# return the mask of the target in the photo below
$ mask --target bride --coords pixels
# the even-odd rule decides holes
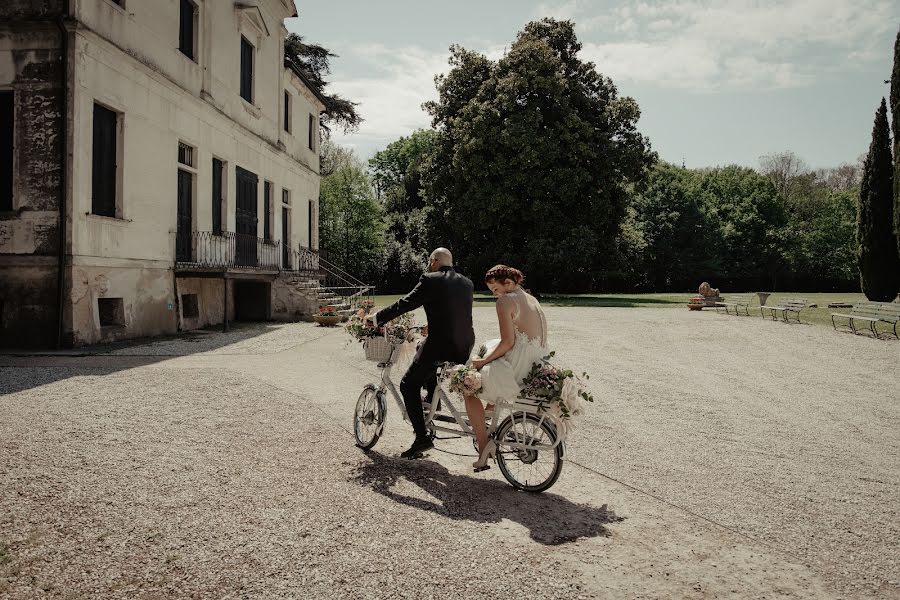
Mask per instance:
[[[489,441],[485,424],[485,410],[481,401],[491,404],[501,401],[514,399],[518,396],[523,378],[529,373],[533,364],[548,354],[546,320],[539,302],[520,286],[525,277],[521,271],[504,265],[496,265],[485,274],[485,282],[497,298],[496,307],[501,338],[486,343],[486,353],[484,357],[473,361],[473,366],[482,372],[482,388],[478,397],[471,395],[465,396],[465,406],[478,443],[479,457],[473,465],[475,473],[489,468],[487,461],[496,453],[496,446],[493,440]]]

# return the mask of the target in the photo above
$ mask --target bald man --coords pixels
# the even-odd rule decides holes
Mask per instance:
[[[410,293],[392,305],[376,313],[372,318],[376,325],[383,324],[420,307],[424,307],[428,324],[428,336],[416,354],[400,385],[406,408],[416,436],[410,448],[400,455],[405,458],[415,458],[434,446],[425,427],[421,393],[423,386],[429,390],[429,400],[437,383],[435,363],[447,361],[462,364],[468,360],[475,340],[472,318],[473,294],[474,287],[472,281],[454,270],[452,254],[445,248],[438,248],[430,255],[429,272],[422,275],[418,283]]]

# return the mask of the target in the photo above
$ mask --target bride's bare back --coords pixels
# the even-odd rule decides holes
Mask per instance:
[[[543,347],[547,347],[547,332],[546,319],[540,303],[532,296],[523,290],[519,290],[505,295],[516,303],[513,313],[513,323],[517,331],[525,334],[532,343],[538,343]]]

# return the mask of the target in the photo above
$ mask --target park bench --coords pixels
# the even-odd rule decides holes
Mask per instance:
[[[860,321],[865,323],[876,339],[880,337],[877,327],[877,323],[885,323],[891,325],[894,337],[899,338],[897,329],[900,318],[900,303],[878,302],[857,302],[848,313],[831,313],[834,329],[839,329],[834,317],[848,318],[848,327],[855,333],[859,333],[855,322]]]
[[[733,308],[736,316],[739,315],[739,311],[743,310],[748,317],[750,314],[750,308],[754,295],[729,295],[722,300],[715,303],[717,313],[723,307],[728,315],[730,309]]]
[[[790,316],[793,315],[798,323],[801,323],[800,316],[801,311],[807,308],[816,307],[815,303],[807,299],[801,298],[787,298],[779,300],[775,305],[764,305],[760,307],[761,317],[766,317],[765,311],[770,311],[773,320],[777,320],[778,313],[781,313],[782,320],[786,323],[790,321]]]

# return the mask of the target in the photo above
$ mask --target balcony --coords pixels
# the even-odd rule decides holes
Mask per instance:
[[[317,253],[305,248],[293,249],[279,241],[262,239],[254,236],[229,232],[216,233],[205,231],[196,231],[176,235],[176,252],[175,269],[179,272],[183,271],[217,273],[237,273],[242,272],[264,274],[277,274],[284,271],[304,273],[318,276],[320,269]]]

